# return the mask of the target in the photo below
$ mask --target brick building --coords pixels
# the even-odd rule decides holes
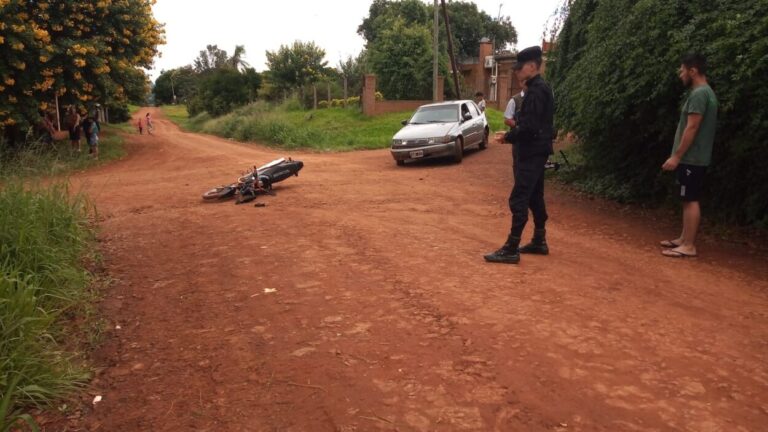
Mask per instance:
[[[498,52],[494,54],[491,41],[487,38],[483,38],[480,42],[478,58],[465,59],[459,63],[459,70],[463,77],[466,86],[465,93],[470,94],[480,91],[484,93],[488,105],[503,110],[510,98],[522,90],[514,75],[512,68],[516,60],[516,53],[507,51]],[[545,56],[552,48],[552,43],[544,41],[542,45]],[[541,71],[544,72],[544,64]]]

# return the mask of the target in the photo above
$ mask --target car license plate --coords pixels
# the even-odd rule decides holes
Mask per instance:
[[[420,158],[424,156],[424,154],[423,150],[417,150],[419,151],[414,151],[410,152],[410,157],[413,158]]]

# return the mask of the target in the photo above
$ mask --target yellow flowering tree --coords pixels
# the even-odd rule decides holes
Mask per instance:
[[[20,0],[0,0],[0,128],[4,128],[7,135],[14,130],[18,133],[37,119],[37,109],[49,109],[57,95],[61,107],[72,103],[85,108],[95,103],[110,104],[125,104],[131,94],[137,91],[137,74],[144,72],[138,68],[149,68],[157,51],[157,46],[164,42],[164,27],[153,18],[152,10],[153,0],[36,1]]]

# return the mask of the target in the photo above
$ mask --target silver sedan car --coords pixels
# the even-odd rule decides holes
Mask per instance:
[[[489,136],[489,126],[485,115],[472,100],[461,100],[424,105],[419,108],[409,120],[403,121],[404,127],[393,137],[391,145],[391,154],[398,165],[404,165],[406,161],[449,156],[457,163],[462,161],[465,149],[476,147],[482,150],[486,148]]]

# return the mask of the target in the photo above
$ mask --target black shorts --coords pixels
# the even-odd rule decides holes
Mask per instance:
[[[683,164],[679,164],[676,173],[679,186],[679,196],[681,201],[686,202],[696,202],[700,200],[700,196],[702,192],[706,171],[706,167]]]

